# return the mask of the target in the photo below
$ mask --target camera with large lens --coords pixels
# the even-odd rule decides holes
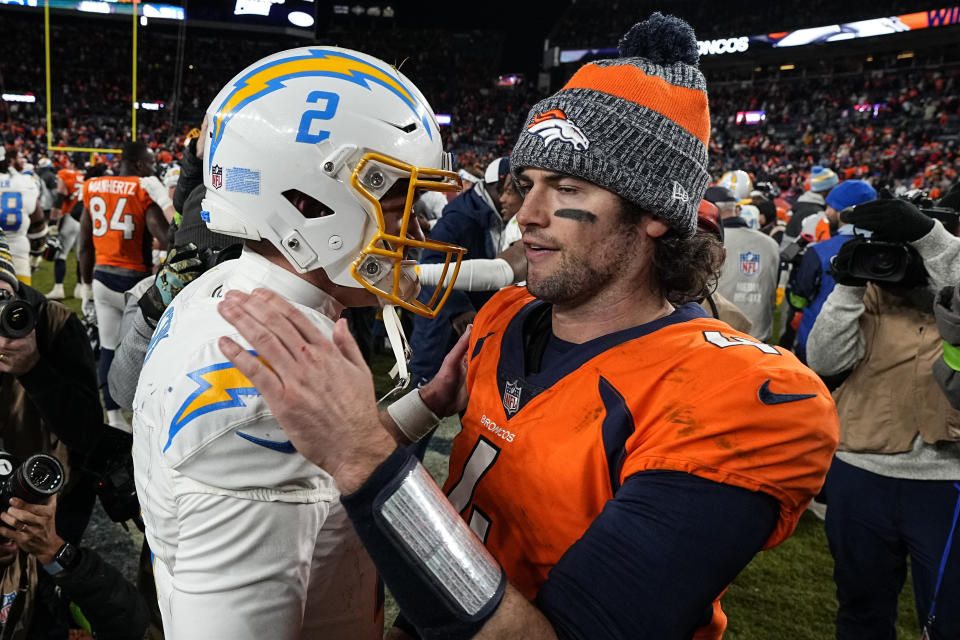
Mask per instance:
[[[0,510],[7,509],[10,498],[15,497],[32,504],[44,503],[51,496],[59,492],[64,483],[65,473],[62,465],[56,458],[45,454],[35,454],[28,457],[23,463],[18,465],[13,455],[5,451],[0,451]]]
[[[12,293],[0,288],[0,336],[7,338],[14,339],[25,337],[35,328],[37,321],[36,313],[30,304],[17,298]]]
[[[884,241],[857,235],[850,243],[854,243],[848,269],[851,276],[869,281],[899,284],[919,272],[923,272],[922,259],[917,251],[909,243]],[[920,212],[941,222],[948,231],[955,234],[960,216],[956,210],[929,206],[920,206]],[[932,205],[930,199],[921,199],[925,194],[904,198],[917,204]]]
[[[879,241],[857,235],[850,243],[854,243],[848,269],[851,276],[865,280],[879,282],[899,283],[904,280],[911,266],[919,260],[916,250],[904,243]]]

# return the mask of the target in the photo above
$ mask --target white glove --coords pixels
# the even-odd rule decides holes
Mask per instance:
[[[80,299],[82,303],[86,303],[88,301],[92,301],[92,286],[88,284],[78,283],[75,288],[74,293],[74,298]]]

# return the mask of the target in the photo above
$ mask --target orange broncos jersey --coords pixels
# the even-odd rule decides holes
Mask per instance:
[[[80,200],[83,182],[83,174],[80,170],[62,169],[56,175],[62,180],[66,187],[67,191],[61,210],[64,215],[69,214],[75,204]]]
[[[151,248],[151,236],[147,233],[145,211],[154,202],[144,188],[143,181],[150,179],[131,176],[126,177],[104,176],[85,181],[83,188],[83,203],[91,217],[92,229],[97,265],[108,265],[148,273],[152,268]]]
[[[821,487],[838,442],[838,420],[831,396],[819,378],[786,351],[756,341],[720,322],[683,307],[666,319],[598,338],[564,353],[549,370],[525,375],[523,326],[528,317],[545,307],[523,288],[501,290],[477,315],[470,342],[468,378],[469,402],[450,457],[450,474],[444,489],[453,504],[501,564],[509,580],[532,600],[561,556],[583,534],[628,476],[648,470],[682,471],[713,481],[769,494],[780,503],[780,518],[765,547],[774,546],[789,537],[804,509]],[[717,601],[713,623],[701,629],[696,638],[720,638],[726,621]]]

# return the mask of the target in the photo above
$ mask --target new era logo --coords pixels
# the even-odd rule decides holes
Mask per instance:
[[[690,200],[689,196],[687,192],[678,182],[674,181],[673,184],[673,188],[672,197],[674,200],[678,200],[685,203]]]

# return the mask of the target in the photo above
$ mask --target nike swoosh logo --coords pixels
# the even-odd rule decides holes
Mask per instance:
[[[297,452],[291,441],[276,441],[263,439],[241,432],[236,432],[237,435],[255,444],[281,453],[290,454]]]
[[[799,401],[816,397],[817,394],[787,394],[775,393],[769,390],[770,378],[761,385],[758,391],[758,397],[761,402],[766,405],[775,405]]]

